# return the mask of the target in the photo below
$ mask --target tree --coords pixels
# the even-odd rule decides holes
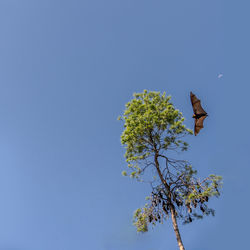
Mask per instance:
[[[184,120],[181,112],[175,108],[170,101],[171,97],[159,92],[150,92],[145,89],[143,93],[135,93],[133,99],[127,103],[123,116],[117,119],[124,121],[124,130],[121,136],[121,142],[126,148],[125,158],[130,170],[130,176],[140,181],[144,181],[143,177],[147,172],[148,176],[152,177],[149,182],[152,188],[150,196],[146,198],[147,202],[144,207],[136,210],[134,214],[134,224],[139,232],[147,232],[149,224],[155,225],[171,217],[175,234],[180,250],[184,250],[184,246],[181,237],[178,225],[177,220],[181,220],[185,223],[190,223],[195,219],[200,219],[209,214],[214,215],[214,210],[206,206],[211,196],[220,196],[219,189],[221,186],[221,176],[211,175],[201,180],[196,177],[197,171],[186,161],[169,158],[169,154],[173,150],[178,152],[188,150],[188,143],[182,139],[185,136],[194,133],[183,124]],[[123,171],[123,175],[127,175],[127,171]],[[148,172],[149,168],[154,171]]]

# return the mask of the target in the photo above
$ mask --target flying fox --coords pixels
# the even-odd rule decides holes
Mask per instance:
[[[202,108],[200,100],[191,92],[190,93],[190,97],[194,113],[195,114],[191,117],[195,119],[194,133],[195,135],[196,136],[203,127],[203,123],[204,119],[208,116],[204,109]]]

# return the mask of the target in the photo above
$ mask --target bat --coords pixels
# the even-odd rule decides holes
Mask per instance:
[[[191,92],[190,93],[190,97],[194,113],[194,114],[192,118],[196,119],[195,120],[195,124],[194,129],[195,137],[203,127],[203,123],[204,119],[208,116],[204,109],[202,108],[200,100]]]

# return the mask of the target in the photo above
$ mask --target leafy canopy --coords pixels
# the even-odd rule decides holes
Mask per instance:
[[[184,135],[193,133],[192,130],[186,128],[184,124],[184,118],[179,110],[175,109],[173,105],[170,101],[171,97],[167,96],[165,92],[161,95],[160,92],[149,92],[145,89],[143,93],[135,93],[133,99],[126,104],[126,109],[122,117],[117,118],[124,121],[124,130],[121,137],[121,142],[126,148],[125,157],[129,167],[133,167],[138,176],[140,170],[137,165],[138,160],[142,160],[152,156],[153,151],[154,153],[152,142],[150,142],[150,136],[156,141],[158,149],[176,149],[187,150],[188,144],[181,139]]]

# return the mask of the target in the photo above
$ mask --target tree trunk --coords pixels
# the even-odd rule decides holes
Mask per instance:
[[[176,237],[178,244],[180,250],[185,250],[184,246],[182,242],[178,226],[176,218],[175,209],[173,204],[170,204],[171,215],[173,224],[174,232],[175,230]],[[158,159],[158,153],[156,147],[155,150],[155,158],[154,156],[155,164],[156,168],[160,178],[162,182],[166,189],[167,190],[168,190],[170,194],[170,198],[169,198],[171,201],[171,196],[172,194],[170,192],[170,188],[166,181],[164,179],[162,174],[160,170]]]
[[[184,246],[182,242],[178,226],[175,213],[175,210],[172,205],[170,207],[172,220],[173,224],[174,232],[175,230],[176,237],[178,244],[180,250],[185,250]]]

